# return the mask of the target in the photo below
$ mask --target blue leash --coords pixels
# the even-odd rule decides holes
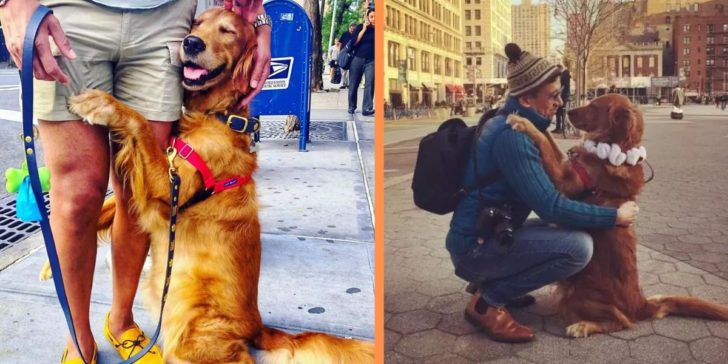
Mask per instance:
[[[40,224],[48,256],[56,292],[66,319],[73,342],[84,363],[91,363],[84,358],[79,346],[60,267],[60,264],[43,197],[36,159],[33,128],[33,70],[32,70],[35,39],[40,25],[47,15],[53,13],[50,9],[42,5],[34,12],[26,29],[23,48],[21,76],[22,98],[23,137],[31,187],[41,218]],[[168,155],[170,166],[170,185],[171,194],[170,203],[171,207],[170,218],[170,238],[166,274],[159,319],[155,333],[146,347],[138,353],[124,361],[120,364],[130,364],[135,362],[147,353],[157,341],[161,330],[162,313],[165,305],[170,282],[174,250],[175,230],[180,179],[173,165],[174,155]]]

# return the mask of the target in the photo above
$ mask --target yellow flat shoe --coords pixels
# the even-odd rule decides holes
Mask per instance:
[[[136,324],[131,328],[122,333],[119,339],[114,338],[109,329],[109,313],[107,316],[104,329],[105,336],[112,345],[123,360],[127,360],[139,352],[148,345],[150,344],[150,340]],[[138,364],[164,364],[161,350],[156,344],[141,358],[134,363]]]
[[[67,360],[66,358],[68,354],[68,348],[65,348],[61,360],[61,364],[85,364],[83,360],[80,358],[76,358]],[[96,345],[95,345],[92,359],[90,364],[97,364],[97,349]]]

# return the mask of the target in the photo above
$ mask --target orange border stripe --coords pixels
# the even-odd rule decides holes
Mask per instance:
[[[384,64],[384,41],[385,11],[384,0],[376,0],[375,27],[375,96],[374,100],[375,106],[375,139],[374,143],[375,163],[375,254],[375,329],[376,363],[384,363],[384,228],[384,124],[384,77],[385,73]]]

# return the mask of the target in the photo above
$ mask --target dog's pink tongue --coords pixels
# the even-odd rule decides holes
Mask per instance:
[[[209,73],[206,69],[200,68],[195,67],[185,66],[183,70],[184,76],[185,78],[190,79],[198,79],[203,76]]]

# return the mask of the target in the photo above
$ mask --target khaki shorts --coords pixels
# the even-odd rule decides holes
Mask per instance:
[[[182,101],[182,93],[179,50],[182,39],[189,33],[196,8],[197,0],[177,0],[157,8],[149,10],[120,10],[97,5],[87,0],[41,0],[42,4],[50,7],[59,20],[77,55],[76,59],[72,61],[62,57],[52,40],[52,47],[61,68],[71,78],[68,86],[56,82],[34,80],[34,101],[35,115],[38,119],[55,121],[80,119],[68,110],[68,99],[84,89],[100,89],[113,94],[116,98],[138,111],[148,120],[161,121],[174,121],[179,119]]]

